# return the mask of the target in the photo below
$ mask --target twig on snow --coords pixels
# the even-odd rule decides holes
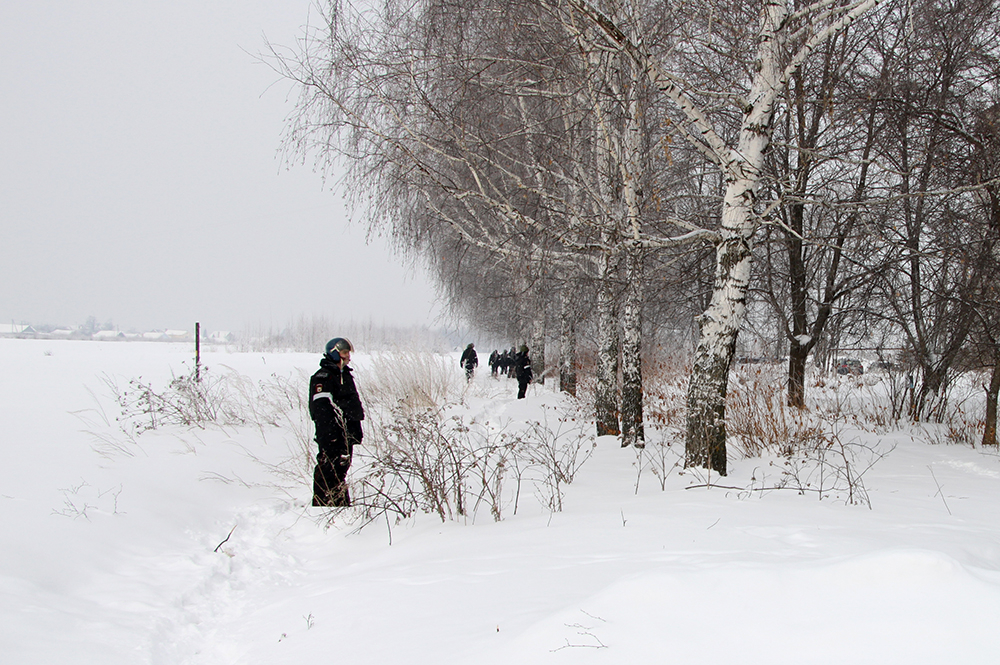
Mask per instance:
[[[221,547],[229,540],[237,525],[234,525],[225,539],[221,542],[219,544],[214,550],[214,552],[218,552]]]
[[[938,494],[941,498],[949,514],[952,515],[950,508],[947,503],[941,486],[937,480],[932,468],[929,464],[927,467],[930,471],[938,490]]]

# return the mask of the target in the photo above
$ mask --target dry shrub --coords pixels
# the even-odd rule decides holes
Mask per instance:
[[[873,433],[884,433],[899,424],[900,416],[898,385],[895,378],[867,376],[862,380],[857,377],[827,376],[819,375],[812,383],[812,390],[807,392],[807,402],[817,416],[825,421],[849,423],[856,428]]]
[[[355,506],[366,523],[382,516],[394,516],[397,521],[420,512],[436,514],[442,521],[474,518],[481,507],[487,507],[493,519],[498,521],[510,510],[516,513],[523,486],[532,485],[539,501],[553,511],[561,511],[564,488],[592,453],[596,443],[587,422],[546,407],[540,420],[523,423],[476,422],[458,410],[454,403],[433,408],[413,409],[397,407],[375,426],[358,455],[360,463],[351,482]]]
[[[286,425],[290,412],[304,411],[305,403],[300,389],[305,380],[273,374],[266,379],[256,381],[226,366],[217,371],[203,366],[196,372],[174,375],[165,388],[159,388],[139,377],[128,381],[123,388],[115,377],[104,374],[102,381],[115,402],[119,412],[114,421],[127,442],[133,442],[144,432],[172,426],[205,428],[210,426],[221,427],[252,426],[260,430]]]
[[[985,428],[985,387],[990,379],[984,372],[968,372],[951,382],[940,426],[925,428],[928,441],[935,444],[956,444],[974,447],[981,442]]]
[[[766,365],[754,365],[742,368],[734,374],[727,400],[726,415],[727,429],[735,450],[744,458],[757,457],[770,453],[787,456],[816,440],[823,430],[817,419],[804,410],[788,406],[784,383],[780,379],[781,373],[777,368]]]
[[[685,415],[685,395],[691,367],[683,360],[676,356],[672,356],[653,361],[646,362],[643,367],[644,409],[646,421],[655,428],[674,428],[683,427]]]
[[[436,513],[442,521],[468,516],[470,495],[475,496],[473,510],[492,493],[494,497],[489,503],[494,519],[500,519],[502,508],[500,499],[507,457],[511,454],[517,439],[502,431],[497,433],[470,429],[459,416],[447,416],[447,409],[442,407],[418,409],[396,407],[390,411],[389,416],[368,438],[363,453],[359,452],[361,464],[352,482],[355,506],[369,519],[390,513],[402,519],[418,512]],[[477,494],[472,487],[474,480],[482,480]]]
[[[872,508],[868,490],[863,478],[871,468],[893,450],[894,446],[884,449],[880,442],[871,443],[859,438],[847,440],[836,426],[827,431],[819,432],[814,440],[785,457],[780,466],[780,476],[773,486],[767,486],[765,480],[766,473],[762,473],[760,479],[754,478],[752,482],[761,482],[756,486],[751,485],[750,491],[766,492],[771,490],[790,489],[802,494],[813,493],[820,499],[842,500],[849,505],[862,505]]]
[[[495,521],[517,506],[523,487],[532,487],[534,496],[550,510],[561,510],[564,490],[596,446],[590,423],[568,397],[559,408],[545,407],[538,421],[501,423],[477,420],[463,403],[471,387],[450,358],[429,353],[403,353],[373,357],[360,382],[366,413],[364,443],[355,449],[356,461],[349,477],[359,519],[393,515],[398,519],[420,512],[436,513],[442,520],[474,518],[480,508],[487,508]],[[275,434],[285,442],[291,455],[276,463],[256,459],[281,481],[281,489],[296,494],[311,484],[316,448],[305,398],[306,374],[289,377],[274,375],[259,382],[226,367],[218,372],[202,369],[197,379],[191,374],[176,376],[162,390],[141,379],[132,379],[123,389],[112,376],[104,379],[120,411],[113,419],[99,410],[80,415],[91,425],[99,447],[110,453],[132,454],[142,433],[164,427],[254,427],[264,442]]]
[[[647,425],[645,447],[636,449],[636,469],[635,492],[638,493],[642,475],[647,471],[653,475],[663,492],[666,488],[667,480],[674,470],[683,466],[683,442],[686,425],[686,390],[691,366],[681,354],[671,354],[658,359],[646,359],[643,368],[644,396],[644,418]]]
[[[778,468],[779,474],[775,481],[768,483],[764,469],[755,473],[746,492],[762,492],[785,489],[816,494],[819,499],[840,499],[850,505],[872,505],[863,479],[867,472],[890,451],[883,451],[880,442],[870,442],[866,437],[846,439],[844,431],[868,432],[882,428],[889,408],[872,401],[872,393],[861,382],[853,382],[850,391],[836,381],[826,381],[823,385],[813,384],[812,410],[788,407],[785,383],[787,376],[779,366],[753,365],[739,368],[734,374],[727,402],[727,425],[732,449],[745,458],[772,458],[768,468]],[[870,408],[859,408],[867,403]]]
[[[201,367],[197,375],[192,372],[173,377],[163,389],[141,378],[131,379],[123,388],[115,377],[106,375],[101,378],[119,410],[117,415],[109,416],[101,405],[101,400],[94,394],[97,407],[76,413],[87,426],[87,432],[95,439],[95,449],[103,455],[135,455],[141,434],[163,428],[254,428],[265,445],[274,434],[288,447],[289,456],[275,464],[256,457],[248,447],[243,450],[285,483],[281,488],[289,491],[311,481],[315,459],[312,426],[302,388],[307,384],[307,375],[302,372],[291,376],[272,374],[265,379],[255,380],[227,366],[218,370]]]

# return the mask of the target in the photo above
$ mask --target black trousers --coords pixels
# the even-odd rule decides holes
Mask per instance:
[[[351,461],[351,454],[330,456],[322,450],[318,454],[314,474],[314,486],[312,504],[314,506],[345,507],[350,506],[350,497],[346,480]]]
[[[518,384],[519,388],[517,396],[518,399],[522,399],[525,398],[526,389],[530,381],[526,379],[519,379]]]

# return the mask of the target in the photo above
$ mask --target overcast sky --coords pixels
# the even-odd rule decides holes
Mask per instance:
[[[1,0],[0,15],[0,322],[77,325],[91,315],[125,329],[190,328],[197,319],[209,330],[236,330],[259,323],[280,325],[302,315],[322,315],[335,320],[397,324],[436,323],[435,293],[424,274],[403,268],[380,241],[366,246],[364,228],[351,226],[342,200],[307,167],[286,168],[278,154],[284,119],[291,109],[292,88],[252,56],[264,50],[264,35],[275,44],[290,45],[309,15],[312,0]]]

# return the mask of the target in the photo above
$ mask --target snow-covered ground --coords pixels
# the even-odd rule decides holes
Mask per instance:
[[[341,515],[330,526],[323,511],[307,506],[311,487],[283,471],[299,445],[292,430],[249,428],[160,428],[111,448],[117,414],[106,379],[123,384],[135,376],[160,387],[191,367],[191,344],[0,340],[0,520],[0,662],[5,664],[280,663],[852,663],[1000,663],[1000,524],[1000,457],[965,446],[931,445],[911,433],[852,435],[851,441],[888,454],[862,477],[871,505],[849,505],[841,491],[823,495],[768,489],[783,472],[762,459],[732,460],[730,476],[720,480],[673,468],[664,485],[647,469],[637,476],[635,454],[603,438],[564,495],[560,513],[526,496],[497,523],[483,510],[461,523],[425,515],[397,524],[376,522],[359,531]],[[516,402],[514,381],[493,382],[483,367],[464,403],[477,421],[512,422],[541,417],[543,406],[563,403],[548,387],[531,387],[527,400]],[[313,371],[319,354],[234,354],[206,351],[204,362],[262,380],[284,377],[294,382]],[[368,359],[361,354],[354,363],[364,391]]]

